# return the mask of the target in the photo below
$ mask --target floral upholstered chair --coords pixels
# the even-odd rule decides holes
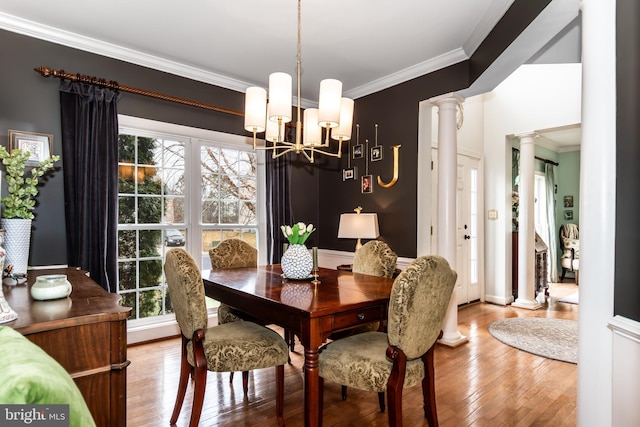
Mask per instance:
[[[560,239],[562,251],[561,258],[561,263],[562,271],[561,278],[564,279],[566,271],[574,272],[576,284],[578,284],[579,260],[580,257],[579,232],[577,225],[570,223],[566,223],[561,226],[560,231]]]
[[[355,252],[353,265],[352,269],[353,273],[358,273],[391,278],[394,273],[398,256],[385,242],[377,240],[373,240],[366,243]]]
[[[209,253],[212,269],[223,269],[253,267],[257,267],[257,258],[258,256],[257,249],[245,242],[239,239],[226,239],[219,243],[216,247],[209,250]],[[218,308],[218,324],[222,324],[242,320],[255,320],[249,318],[249,316],[225,304],[221,304]]]
[[[395,279],[390,296],[388,315],[388,332],[366,332],[332,342],[324,347],[319,357],[319,368],[321,395],[322,399],[324,381],[328,380],[359,389],[381,393],[387,392],[389,426],[402,426],[402,398],[403,388],[422,384],[425,413],[429,426],[438,426],[435,398],[434,365],[434,347],[441,334],[441,328],[457,276],[444,258],[437,256],[424,256],[416,259]]]
[[[222,372],[243,371],[243,390],[246,399],[248,370],[276,367],[276,409],[279,426],[284,426],[283,410],[284,390],[284,365],[288,360],[288,348],[281,336],[274,331],[263,326],[248,321],[232,322],[207,328],[208,320],[204,288],[200,272],[191,256],[183,248],[175,248],[167,252],[164,271],[177,321],[182,335],[181,365],[177,397],[170,422],[173,426],[176,422],[181,410],[191,373],[194,380],[194,394],[189,427],[194,427],[198,425],[203,404],[207,378],[207,371]]]
[[[353,273],[365,274],[382,277],[392,278],[395,271],[398,256],[385,242],[377,240],[373,240],[366,243],[355,252],[354,260],[352,268]],[[338,332],[331,335],[330,339],[334,340],[360,333],[373,331],[377,331],[380,327],[380,322],[373,322],[347,330]],[[347,386],[342,385],[342,400],[347,400]],[[382,397],[379,403],[382,412],[384,412],[384,398]]]

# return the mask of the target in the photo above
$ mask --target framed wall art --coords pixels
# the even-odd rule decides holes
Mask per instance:
[[[50,157],[52,152],[53,144],[53,135],[23,131],[9,130],[9,144],[10,150],[20,150],[31,154],[25,166],[36,166],[42,161]]]
[[[361,181],[362,193],[365,194],[372,193],[373,189],[373,184],[372,175],[363,175]]]
[[[373,162],[382,160],[382,155],[383,153],[382,146],[372,146],[370,150],[370,160]]]
[[[564,213],[564,219],[568,221],[572,221],[573,219],[573,210],[565,210]]]
[[[357,177],[357,168],[355,167],[351,167],[343,169],[343,181],[351,180],[355,180]]]
[[[564,196],[564,208],[573,208],[574,206],[574,202],[572,194],[567,196]]]
[[[355,159],[359,159],[363,157],[363,146],[362,144],[358,144],[353,146],[353,158]]]

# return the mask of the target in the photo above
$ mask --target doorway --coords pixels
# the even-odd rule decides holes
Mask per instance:
[[[456,217],[456,264],[454,268],[458,275],[456,286],[456,293],[458,305],[480,300],[482,295],[481,250],[483,223],[480,213],[482,209],[482,182],[480,164],[480,159],[458,153],[457,157],[456,204],[457,208]],[[431,215],[433,224],[437,224],[437,202],[438,198],[437,189],[438,174],[437,149],[433,148],[432,153],[433,164],[432,173],[432,198]],[[431,243],[433,254],[437,246],[437,232],[434,226]]]

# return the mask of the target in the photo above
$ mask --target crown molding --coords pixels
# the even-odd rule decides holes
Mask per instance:
[[[460,48],[431,59],[404,69],[355,88],[348,91],[344,92],[344,96],[356,99],[407,81],[469,59],[462,48]]]
[[[80,50],[165,72],[179,76],[237,91],[244,92],[250,84],[246,82],[230,78],[205,70],[126,48],[120,46],[37,23],[0,12],[0,28],[13,32]]]

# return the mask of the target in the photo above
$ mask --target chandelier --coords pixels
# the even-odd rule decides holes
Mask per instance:
[[[250,87],[246,90],[245,103],[245,119],[244,126],[246,130],[253,133],[253,142],[254,150],[271,150],[273,159],[290,152],[304,155],[310,163],[314,163],[315,153],[335,157],[341,157],[343,141],[350,141],[351,135],[354,103],[352,99],[342,97],[342,82],[335,79],[326,79],[321,81],[318,108],[307,108],[304,112],[304,126],[301,122],[301,109],[300,105],[301,91],[301,0],[298,0],[297,63],[297,111],[294,142],[286,141],[284,125],[292,121],[292,78],[289,74],[281,72],[272,73],[269,77],[269,90],[259,87]],[[265,131],[265,145],[257,145],[257,134]],[[330,144],[332,139],[337,141],[337,152],[332,151]],[[323,141],[322,137],[323,129],[325,136]]]

